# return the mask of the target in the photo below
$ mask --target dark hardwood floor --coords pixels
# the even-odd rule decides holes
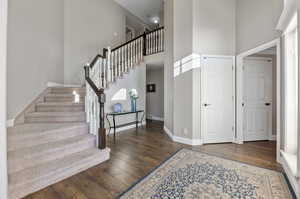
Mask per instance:
[[[165,159],[169,157],[178,150],[182,148],[187,148],[203,152],[220,157],[231,159],[257,166],[277,170],[281,170],[281,166],[276,163],[276,143],[268,141],[260,142],[250,142],[242,145],[230,144],[220,144],[206,145],[199,147],[192,147],[172,142],[167,135],[163,132],[162,123],[152,121],[148,121],[147,126],[140,129],[137,136],[135,130],[131,130],[117,134],[116,143],[113,142],[113,135],[109,139],[109,146],[111,149],[111,159],[100,165],[46,188],[36,193],[27,196],[26,199],[98,199],[115,198],[134,183],[147,174],[154,168],[162,163]]]

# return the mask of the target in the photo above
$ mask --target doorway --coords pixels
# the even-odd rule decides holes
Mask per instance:
[[[153,122],[159,123],[163,123],[164,119],[164,64],[162,63],[152,63],[146,65],[146,116],[147,120]]]
[[[243,83],[244,87],[243,100],[243,105],[244,109],[243,116],[244,120],[243,124],[244,132],[244,141],[272,140],[272,130],[273,128],[272,123],[276,123],[276,117],[272,117],[272,107],[275,102],[275,100],[273,104],[273,65],[273,61],[272,57],[276,55],[276,50],[268,49],[268,54],[264,54],[264,51],[259,53],[255,55],[249,56],[244,59],[244,66],[243,70],[244,74]]]
[[[218,143],[233,142],[235,135],[234,130],[235,132],[235,61],[234,57],[224,56],[202,56],[201,73],[201,132],[203,132],[203,140],[204,144],[213,143]]]
[[[276,158],[279,163],[280,155],[280,95],[281,87],[280,83],[281,79],[280,60],[280,39],[275,40],[243,53],[237,56],[237,74],[236,78],[237,82],[236,86],[237,98],[236,109],[237,121],[236,138],[235,142],[242,145],[244,141],[256,141],[267,140],[275,142],[276,140]]]

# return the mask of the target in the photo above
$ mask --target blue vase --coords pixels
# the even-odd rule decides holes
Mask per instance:
[[[136,98],[131,98],[131,112],[136,112]]]

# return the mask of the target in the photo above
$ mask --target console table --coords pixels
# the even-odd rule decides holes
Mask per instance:
[[[106,118],[108,122],[109,128],[109,133],[107,134],[110,134],[111,129],[114,129],[114,140],[115,142],[116,133],[116,129],[119,128],[130,125],[135,124],[136,126],[136,131],[137,133],[139,123],[143,124],[142,123],[144,118],[144,110],[138,110],[134,112],[129,111],[123,112],[118,112],[120,113],[114,112],[106,114]],[[114,119],[118,116],[129,115],[132,114],[136,114],[135,121],[129,123],[118,125],[116,125],[116,119]],[[113,125],[111,125],[111,123],[109,119],[109,117],[112,117],[112,121]],[[142,117],[140,121],[139,120],[139,114],[142,114]]]

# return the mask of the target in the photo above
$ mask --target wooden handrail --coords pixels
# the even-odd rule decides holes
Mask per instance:
[[[116,47],[111,50],[112,52],[118,50],[118,49],[123,47],[136,40],[141,39],[139,38],[144,37],[145,39],[146,35],[147,35],[160,30],[164,29],[164,27],[160,27],[156,29],[148,32],[145,32],[141,35],[126,42]]]
[[[139,39],[144,36],[145,33],[139,36],[124,43],[112,49],[111,51],[115,51],[122,47],[127,45],[132,42]]]
[[[105,102],[106,98],[105,95],[104,90],[103,88],[99,89],[98,88],[95,84],[90,77],[90,73],[89,72],[90,70],[94,65],[96,63],[98,58],[103,56],[97,55],[94,59],[96,62],[92,65],[87,65],[84,67],[85,71],[85,78],[87,82],[95,93],[97,95],[99,104],[100,104],[100,111],[99,115],[100,119],[98,133],[98,147],[101,151],[102,150],[106,148],[106,131],[104,121],[105,121],[104,116],[105,118],[104,107]]]
[[[163,26],[161,27],[160,27],[151,31],[147,32],[146,33],[146,34],[150,34],[159,30],[165,29],[164,28],[164,26]]]
[[[104,80],[105,74],[107,75],[108,66],[106,65],[109,60],[104,62],[105,68],[100,69],[101,74],[99,74],[102,81],[101,88],[98,88],[94,81],[90,78],[90,70],[94,68],[99,59],[110,59],[111,55],[108,53],[108,49],[104,48],[103,50],[103,54],[97,54],[90,63],[85,65],[84,70],[85,68],[85,79],[87,83],[91,88],[98,98],[98,100],[100,107],[99,119],[98,140],[98,145],[99,149],[106,149],[106,131],[104,122],[105,112],[104,114],[105,96],[104,89],[107,84],[107,79]],[[148,32],[144,32],[143,34],[112,49],[110,52],[114,53],[118,55],[120,54],[117,50],[133,42],[137,41],[133,48],[135,53],[134,58],[136,60],[130,62],[138,61],[138,56],[145,56],[161,52],[163,51],[163,32],[157,32],[165,28],[161,27],[154,30]],[[119,67],[122,63],[124,68],[124,62],[128,64],[128,61],[129,54],[128,50],[124,52],[122,49],[121,59],[119,56],[118,60],[117,67]],[[120,68],[119,68],[117,74],[114,67],[114,74],[120,75]],[[141,52],[139,55],[137,51]],[[124,69],[123,67],[121,73],[122,73]],[[99,66],[103,68],[103,65]],[[128,65],[127,66],[127,71],[128,69]]]

